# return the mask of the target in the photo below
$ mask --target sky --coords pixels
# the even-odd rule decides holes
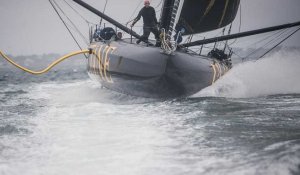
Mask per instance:
[[[7,54],[18,55],[47,54],[52,53],[65,54],[79,49],[53,9],[48,0],[0,0],[0,19],[1,23],[0,32],[0,50]],[[242,8],[242,22],[241,31],[244,31],[299,21],[300,21],[300,0],[241,0]],[[106,14],[124,24],[135,17],[142,6],[142,0],[108,0],[107,8],[105,10]],[[89,30],[87,22],[72,10],[68,6],[63,0],[56,0],[82,33],[87,39]],[[65,0],[67,2],[88,21],[94,23],[99,23],[99,18],[93,14],[80,7],[70,0]],[[105,0],[83,0],[87,3],[102,11],[105,4]],[[300,47],[300,32],[286,42],[284,45]],[[136,32],[141,34],[142,30],[139,26],[143,24],[141,19],[134,29]],[[233,32],[237,32],[239,24],[239,15],[237,15]],[[82,47],[88,48],[84,41],[80,36],[76,35]],[[151,6],[156,7],[160,4],[161,0],[151,0]],[[157,18],[159,18],[160,7],[157,7]]]

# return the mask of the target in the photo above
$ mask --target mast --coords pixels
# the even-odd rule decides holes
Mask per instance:
[[[162,11],[160,20],[162,33],[161,43],[161,47],[164,52],[164,53],[169,54],[173,53],[176,49],[178,44],[176,40],[172,41],[172,34],[175,28],[175,24],[178,22],[180,14],[179,15],[178,12],[180,13],[181,11],[182,6],[184,2],[184,0],[165,0],[163,5],[162,7]]]
[[[136,33],[130,29],[113,19],[103,13],[86,3],[80,0],[72,0],[75,2],[88,10],[92,12],[98,16],[102,18],[119,28],[125,32],[139,39],[141,39],[141,36]]]
[[[293,27],[298,26],[300,26],[300,20],[299,22],[284,24],[282,25],[265,28],[254,30],[243,32],[235,34],[224,36],[207,39],[201,40],[196,41],[184,44],[178,45],[181,47],[188,47],[200,45],[212,43],[227,40],[234,39],[248,36],[265,33],[274,31],[284,29]]]
[[[167,32],[168,30],[168,28],[170,24],[171,18],[171,13],[172,7],[174,3],[175,0],[165,0],[163,6],[162,5],[162,10],[160,20],[161,28],[164,28]]]
[[[173,30],[174,31],[177,14],[178,9],[180,4],[180,0],[175,0],[173,5],[172,7],[171,14],[171,18],[169,26],[167,32],[167,39],[169,39],[170,41],[172,34]]]
[[[160,19],[161,28],[165,29],[166,33],[168,39],[170,39],[176,23],[178,22],[180,14],[181,9],[184,2],[184,0],[165,0],[163,5],[162,7],[162,11]]]

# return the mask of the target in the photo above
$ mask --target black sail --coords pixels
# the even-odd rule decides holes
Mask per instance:
[[[185,33],[182,35],[186,35],[205,32],[221,28],[231,23],[235,19],[239,6],[240,0],[185,0],[183,5],[178,23],[178,27],[182,27],[185,29]]]

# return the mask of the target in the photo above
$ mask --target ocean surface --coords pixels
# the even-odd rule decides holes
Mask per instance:
[[[85,175],[89,174],[112,175],[197,175],[296,175],[300,174],[300,51],[289,52],[281,51],[259,61],[237,64],[223,77],[213,85],[188,98],[165,101],[127,96],[110,91],[90,79],[86,72],[86,58],[78,58],[66,61],[47,74],[40,76],[34,76],[18,70],[4,61],[0,59],[0,175]],[[54,60],[56,55],[14,57],[17,62],[25,66],[36,70],[43,68]]]

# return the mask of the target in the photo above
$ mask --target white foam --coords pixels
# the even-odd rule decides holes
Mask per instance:
[[[145,109],[143,104],[138,104],[133,107],[132,104],[126,105],[118,105],[105,102],[112,96],[97,84],[95,84],[90,80],[70,82],[59,83],[53,82],[38,84],[32,84],[31,91],[27,94],[33,99],[45,99],[45,106],[37,112],[37,117],[32,117],[31,122],[35,126],[31,128],[32,134],[24,139],[16,139],[16,141],[7,140],[4,142],[17,149],[2,167],[0,164],[0,174],[23,174],[27,175],[44,174],[92,174],[96,172],[103,174],[147,174],[147,170],[153,167],[160,169],[168,165],[168,161],[156,155],[171,155],[169,149],[157,149],[157,147],[168,148],[176,145],[177,142],[167,137],[167,132],[151,124],[157,113],[152,113],[152,109]]]
[[[199,97],[214,96],[221,97],[244,98],[280,94],[285,94],[300,93],[300,59],[299,52],[290,52],[280,51],[268,57],[259,60],[255,62],[247,62],[234,66],[229,72],[210,87],[206,88],[191,97]]]

